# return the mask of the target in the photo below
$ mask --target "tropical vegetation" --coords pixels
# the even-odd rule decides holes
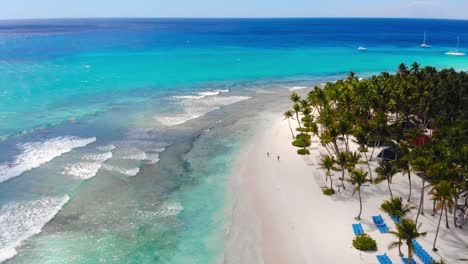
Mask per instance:
[[[461,223],[457,222],[458,216],[465,214],[468,210],[468,72],[451,69],[438,70],[431,66],[422,67],[414,62],[410,67],[401,63],[394,74],[385,72],[365,79],[359,78],[351,72],[346,79],[328,83],[322,86],[316,86],[305,95],[301,96],[293,91],[290,97],[293,106],[285,115],[288,120],[294,118],[297,122],[297,132],[292,144],[302,150],[298,154],[307,155],[312,138],[317,138],[326,153],[320,161],[320,168],[326,172],[325,182],[331,181],[328,190],[333,190],[333,176],[335,171],[339,172],[340,187],[346,189],[345,182],[349,182],[354,185],[354,191],[359,193],[360,209],[357,219],[361,217],[362,209],[361,188],[366,183],[379,184],[385,180],[390,198],[382,204],[381,210],[401,219],[395,234],[399,239],[400,245],[404,240],[408,247],[408,258],[412,257],[411,239],[425,234],[418,231],[418,219],[428,211],[424,204],[425,196],[429,194],[432,201],[432,214],[438,223],[433,242],[433,250],[437,250],[436,244],[441,222],[445,215],[445,228],[450,228],[450,217],[455,227],[460,227]],[[409,195],[404,199],[411,204],[403,205],[403,197],[396,197],[392,188],[392,179],[398,175],[403,175],[407,178]],[[416,177],[421,183],[420,190],[413,190],[412,178]],[[414,221],[406,217],[407,213],[417,207]],[[378,159],[378,166],[374,171],[370,163]],[[417,191],[421,200],[413,201],[412,196]],[[353,152],[352,142],[357,143],[357,151]]]

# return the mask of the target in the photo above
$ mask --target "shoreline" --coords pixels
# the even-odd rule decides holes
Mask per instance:
[[[326,153],[316,138],[312,138],[311,155],[303,157],[296,154],[296,149],[290,144],[291,136],[287,121],[282,119],[281,113],[262,113],[269,121],[268,125],[258,129],[239,153],[232,172],[232,181],[237,181],[237,198],[241,196],[233,210],[233,219],[231,229],[237,230],[234,237],[230,232],[223,263],[349,263],[353,264],[377,262],[376,255],[387,253],[394,263],[399,263],[398,249],[388,249],[388,245],[396,239],[392,235],[380,233],[373,224],[371,216],[381,214],[391,230],[395,230],[395,225],[389,216],[378,210],[382,201],[389,198],[388,191],[384,183],[363,187],[362,194],[364,207],[361,222],[365,231],[377,241],[378,248],[376,252],[362,252],[353,248],[352,243],[354,236],[351,225],[360,222],[353,219],[358,213],[359,204],[357,195],[352,196],[352,185],[345,183],[347,189],[332,196],[323,195],[320,188],[326,185],[323,170],[317,169],[320,156]],[[425,195],[425,215],[420,217],[421,229],[427,232],[427,236],[418,240],[421,244],[436,261],[442,257],[448,263],[454,263],[467,256],[462,253],[468,246],[468,230],[450,229],[441,228],[438,243],[439,250],[437,254],[431,250],[438,216],[432,217],[428,211],[432,204],[429,195]],[[408,178],[400,173],[395,176],[392,190],[396,196],[401,196],[406,201],[408,192],[407,185]],[[420,181],[418,177],[412,177],[413,192],[411,202],[415,206],[420,200]],[[232,252],[237,252],[237,260],[254,256],[241,262],[228,258],[236,255]],[[245,246],[233,248],[234,241],[243,244],[248,241]],[[371,163],[372,171],[377,165],[375,157]],[[334,175],[334,183],[338,183],[338,174]],[[244,234],[244,239],[238,235],[240,229]],[[408,217],[412,217],[417,213],[413,210]],[[367,171],[367,165],[361,165],[363,170]],[[244,218],[249,211],[254,214]],[[280,161],[275,160],[279,153]],[[270,157],[265,156],[270,151]],[[291,125],[295,126],[292,120]]]

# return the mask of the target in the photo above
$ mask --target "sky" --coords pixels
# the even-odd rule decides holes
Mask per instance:
[[[394,17],[468,19],[468,0],[0,0],[0,19],[51,18],[125,17],[202,17],[206,18],[217,17]]]

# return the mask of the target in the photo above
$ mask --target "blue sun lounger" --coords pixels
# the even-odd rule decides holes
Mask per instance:
[[[377,255],[377,258],[380,264],[392,264],[392,262],[386,253],[383,255]]]
[[[402,259],[401,257],[401,259],[404,264],[408,264],[408,258],[403,257]],[[411,259],[411,263],[409,264],[417,264],[417,262],[413,259],[415,258]]]
[[[381,215],[377,215],[379,216],[372,216],[373,221],[376,226],[381,233],[385,233],[389,231],[389,229],[387,225],[385,223]]]
[[[434,261],[433,257],[429,255],[427,251],[423,249],[421,245],[415,240],[412,241],[412,242],[416,256],[418,256],[421,261],[425,264],[432,264]]]
[[[352,224],[352,227],[355,235],[357,236],[365,233],[364,232],[364,231],[362,226],[360,222],[359,224]]]
[[[390,215],[389,215],[392,220],[393,220],[395,224],[398,224],[400,222],[400,218],[396,216]]]

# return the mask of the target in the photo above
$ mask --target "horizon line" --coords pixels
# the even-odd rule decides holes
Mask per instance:
[[[48,18],[44,17],[18,18],[14,18],[0,19],[0,21],[16,21],[39,20],[66,20],[105,19],[214,19],[259,19],[257,20],[266,19],[403,19],[426,20],[449,20],[468,21],[468,18],[442,18],[420,17],[384,17],[348,16],[350,17],[342,16],[333,16],[315,17],[311,16],[309,17],[305,16],[277,17],[233,17],[185,17],[181,16],[167,17],[137,17],[139,16],[131,17],[120,17],[104,16],[102,17],[50,17]]]

